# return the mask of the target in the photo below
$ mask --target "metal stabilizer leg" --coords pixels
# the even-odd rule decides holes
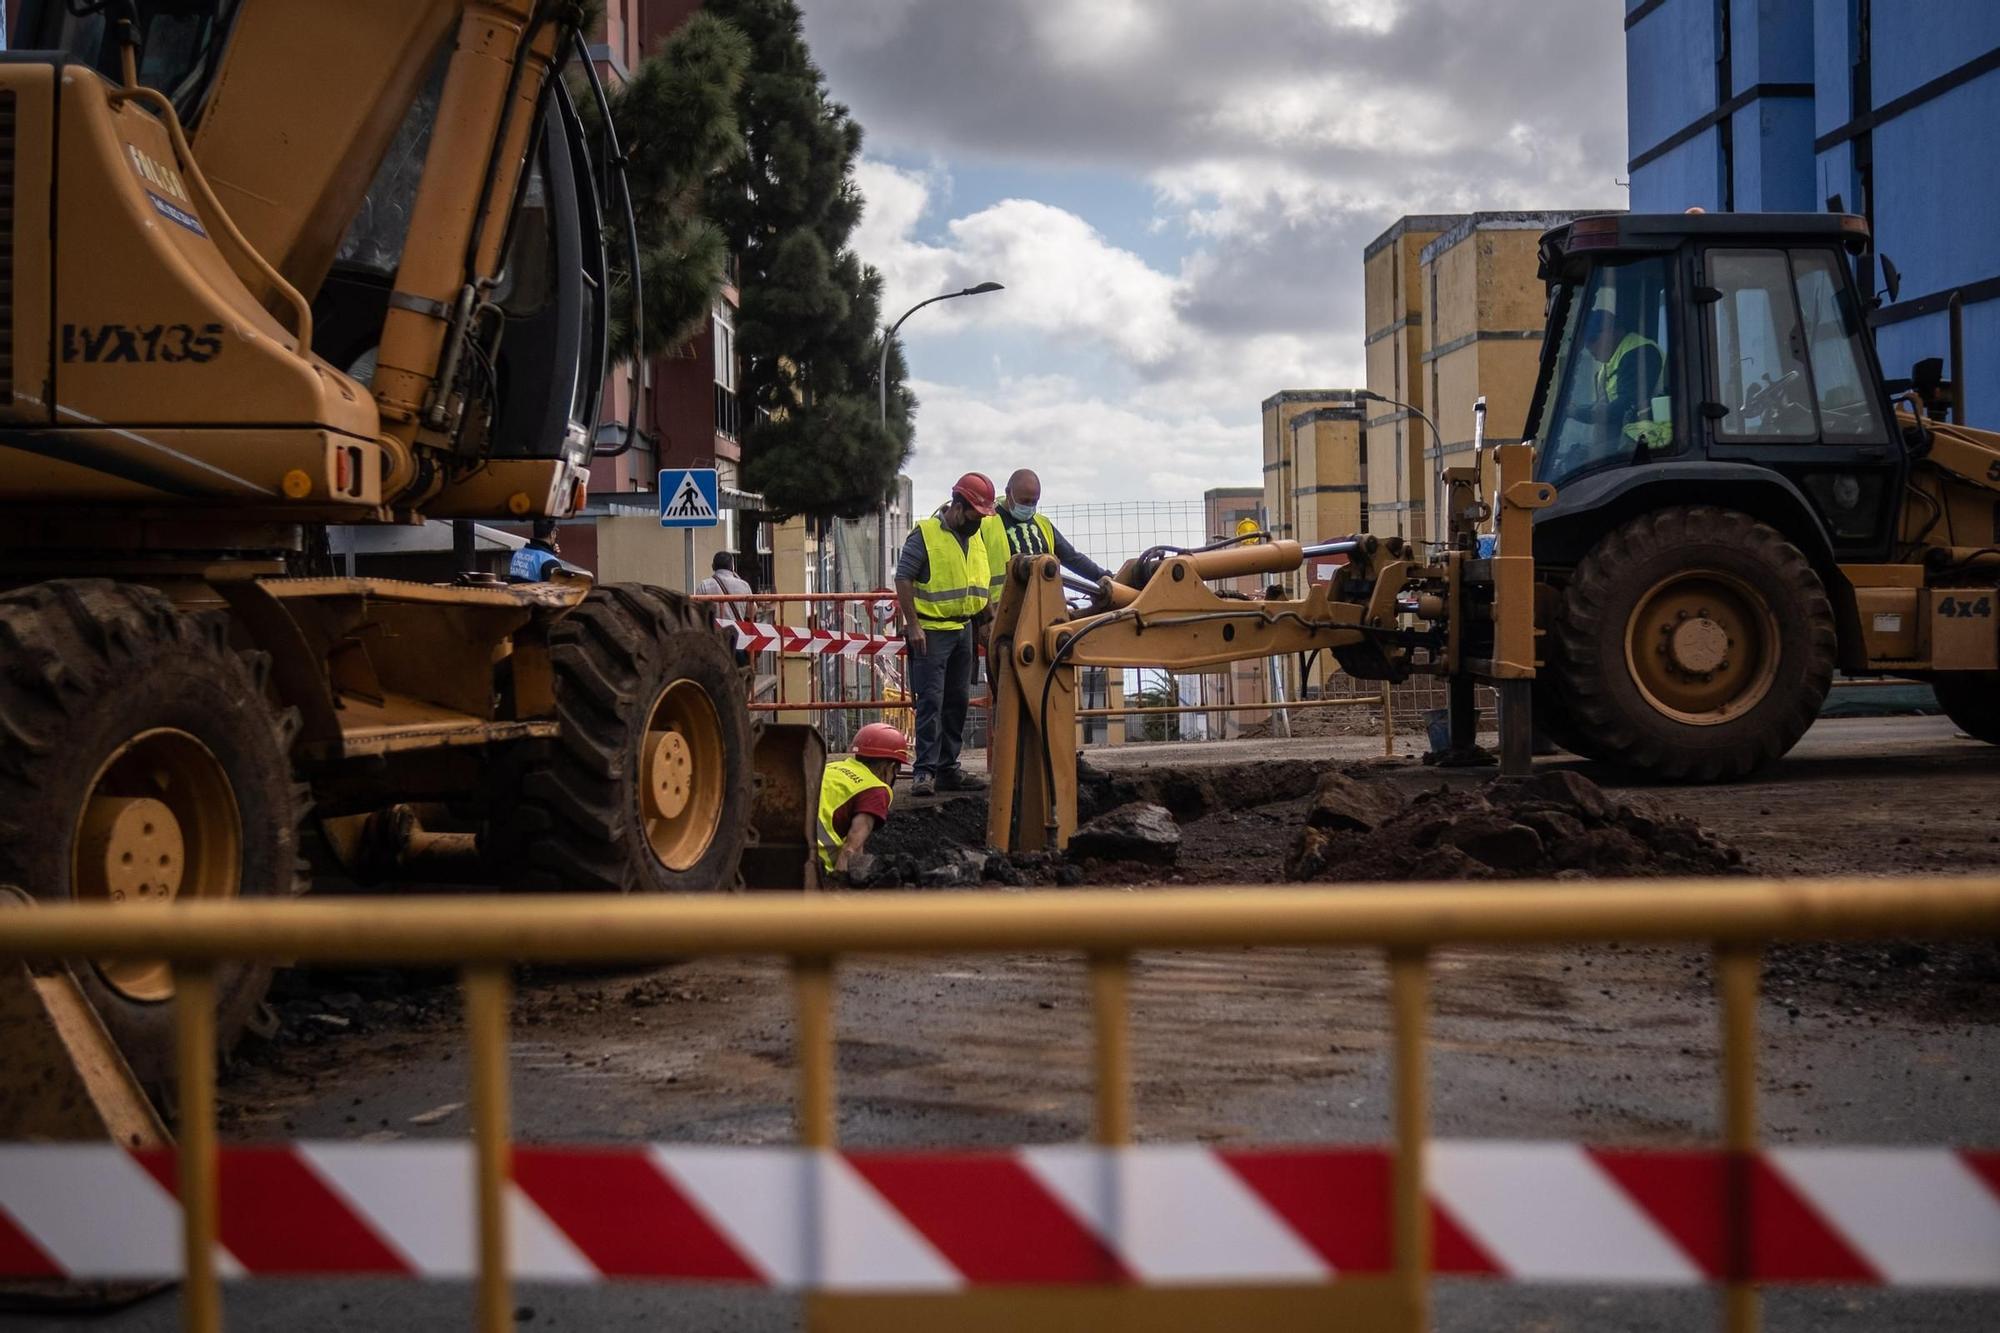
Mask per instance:
[[[1457,674],[1447,677],[1448,697],[1449,747],[1443,754],[1436,756],[1435,762],[1438,767],[1472,767],[1492,765],[1494,756],[1477,745],[1476,681],[1471,675]]]
[[[1525,777],[1531,774],[1533,747],[1532,703],[1532,683],[1527,680],[1504,680],[1497,683],[1499,740],[1501,776],[1506,777]]]

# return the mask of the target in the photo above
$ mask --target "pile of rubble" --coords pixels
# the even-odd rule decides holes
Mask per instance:
[[[1570,771],[1554,770],[1523,780],[1495,780],[1475,789],[1440,786],[1408,798],[1388,784],[1363,780],[1348,772],[1324,773],[1285,866],[1290,879],[1342,882],[1540,878],[1570,879],[1743,873],[1742,855],[1688,818],[1655,813],[1613,800],[1592,782]]]

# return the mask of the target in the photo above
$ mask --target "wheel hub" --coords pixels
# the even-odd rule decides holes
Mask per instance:
[[[1731,722],[1758,704],[1770,692],[1779,661],[1779,632],[1775,615],[1761,594],[1741,578],[1720,569],[1677,570],[1636,601],[1626,627],[1626,658],[1632,681],[1648,705],[1664,716],[1689,725],[1710,726]]]
[[[646,786],[655,817],[669,819],[677,817],[686,809],[691,794],[693,775],[693,755],[686,737],[672,730],[650,734]]]
[[[1682,671],[1693,675],[1716,671],[1727,658],[1729,635],[1722,625],[1703,614],[1673,626],[1668,638],[1669,654],[1674,664]]]
[[[126,907],[172,903],[186,898],[223,899],[238,896],[242,861],[242,818],[227,771],[203,742],[185,731],[162,727],[134,735],[107,758],[92,781],[74,827],[71,846],[71,887],[74,898]],[[164,1001],[175,994],[171,966],[164,960],[102,960],[95,966],[107,984],[135,1001]]]
[[[96,878],[100,895],[114,902],[172,901],[180,892],[185,868],[185,840],[179,819],[164,801],[154,798],[98,795],[87,807],[80,832],[80,869]]]
[[[727,767],[721,720],[714,704],[696,680],[685,678],[671,682],[655,700],[642,744],[639,803],[648,842],[656,859],[669,870],[686,871],[697,865],[713,841],[721,822]]]

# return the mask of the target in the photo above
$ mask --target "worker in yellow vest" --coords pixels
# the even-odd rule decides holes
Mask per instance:
[[[968,472],[954,485],[949,502],[934,515],[917,523],[903,547],[894,573],[906,644],[910,688],[916,699],[916,743],[913,764],[912,795],[929,795],[935,790],[976,790],[986,785],[959,768],[976,646],[971,623],[988,607],[989,581],[986,546],[979,533],[982,521],[994,513],[994,489],[989,477]]]
[[[1038,475],[1025,467],[1011,474],[996,513],[982,522],[981,533],[987,547],[991,601],[997,605],[1011,558],[1021,555],[1055,554],[1063,567],[1095,583],[1109,574],[1086,555],[1076,550],[1047,517],[1037,511],[1042,488]]]
[[[876,722],[862,727],[856,736],[852,756],[828,762],[824,770],[817,814],[817,844],[820,863],[829,876],[845,876],[854,858],[862,853],[873,831],[888,820],[893,800],[893,787],[899,767],[911,759],[906,737],[891,724]]]
[[[1673,436],[1664,357],[1658,343],[1640,331],[1624,329],[1614,311],[1598,307],[1587,314],[1583,334],[1585,347],[1597,363],[1593,401],[1587,408],[1595,420],[1600,413],[1604,424],[1621,432],[1625,444],[1650,451],[1671,447]]]

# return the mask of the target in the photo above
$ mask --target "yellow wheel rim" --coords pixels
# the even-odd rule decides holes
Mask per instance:
[[[1727,724],[1749,711],[1768,695],[1776,675],[1781,649],[1776,615],[1762,596],[1737,576],[1711,569],[1680,571],[1660,581],[1638,601],[1626,627],[1625,652],[1630,676],[1649,705],[1661,714],[1692,726]]]
[[[241,817],[232,786],[219,761],[201,741],[178,729],[162,728],[140,733],[118,748],[99,769],[88,791],[72,842],[71,879],[74,898],[126,907],[161,906],[188,898],[221,899],[236,897],[240,887],[242,844]],[[97,970],[111,987],[135,1001],[165,1001],[174,995],[171,969],[166,960],[98,961]]]
[[[642,744],[639,803],[649,845],[656,859],[671,871],[687,871],[698,863],[711,845],[720,823],[726,777],[722,724],[712,701],[697,682],[682,679],[669,685],[654,704]]]

